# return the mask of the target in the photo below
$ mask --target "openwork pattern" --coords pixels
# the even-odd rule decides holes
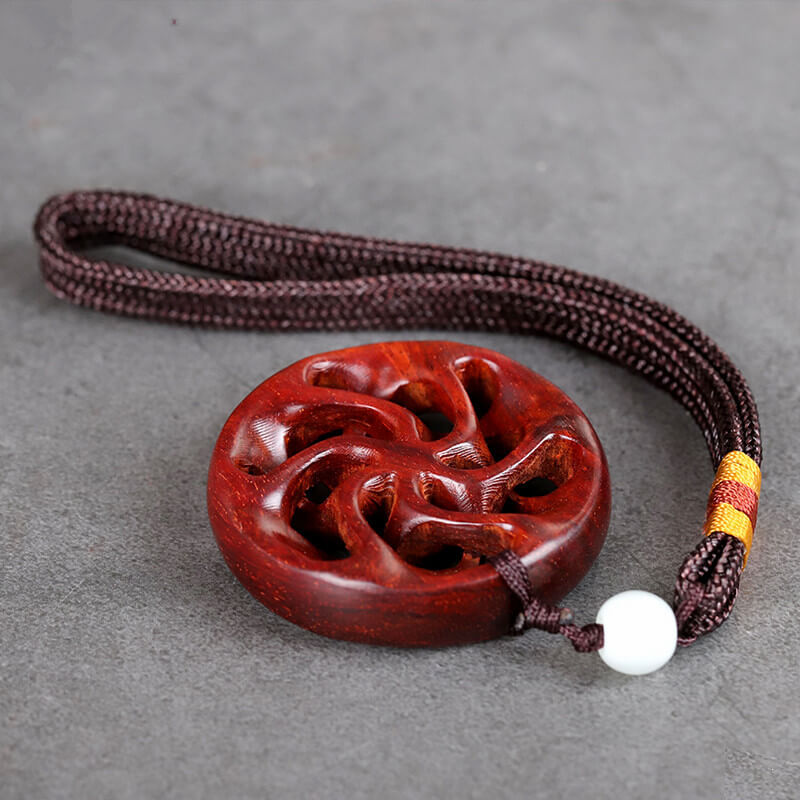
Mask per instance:
[[[276,330],[411,328],[474,329],[548,335],[594,352],[634,371],[671,394],[692,415],[704,435],[715,469],[729,451],[741,451],[760,466],[761,442],[757,408],[744,377],[720,348],[693,324],[663,304],[611,282],[544,262],[479,251],[391,241],[301,229],[241,218],[151,196],[124,192],[84,191],[54,197],[41,208],[35,223],[42,273],[49,288],[59,296],[89,308],[148,318],[224,328]],[[675,605],[685,644],[720,625],[731,610],[738,586],[745,544],[725,532],[708,530],[709,535],[687,559],[676,584]],[[133,268],[117,263],[90,260],[81,251],[85,246],[115,242],[225,276],[210,278]]]
[[[275,374],[244,400],[224,427],[212,459],[208,492],[212,525],[230,567],[257,597],[284,616],[315,631],[340,638],[404,645],[441,644],[481,640],[505,633],[512,612],[508,592],[488,559],[512,549],[525,564],[536,596],[551,601],[559,599],[580,580],[601,548],[608,523],[610,499],[607,469],[598,439],[582,412],[555,386],[516,363],[492,351],[439,341],[375,344],[314,356]]]

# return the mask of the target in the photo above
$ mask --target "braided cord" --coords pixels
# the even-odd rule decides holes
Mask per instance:
[[[486,252],[320,232],[237,217],[147,195],[107,191],[83,191],[53,197],[40,208],[34,227],[45,283],[56,295],[82,306],[125,315],[219,328],[274,330],[328,330],[437,328],[540,334],[571,343],[624,366],[668,392],[686,408],[703,432],[715,469],[732,450],[742,453],[757,467],[762,459],[757,408],[745,379],[719,347],[696,327],[667,306],[609,281],[547,263]],[[683,645],[719,626],[730,615],[746,553],[744,539],[715,529],[713,519],[707,536],[685,560],[676,583],[674,603]],[[135,268],[107,261],[91,261],[81,252],[85,247],[103,244],[118,244],[228,277],[213,278]],[[738,515],[756,521],[742,489],[734,506]]]

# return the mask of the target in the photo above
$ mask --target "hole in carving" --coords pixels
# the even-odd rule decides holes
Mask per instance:
[[[330,457],[327,462],[318,463],[303,473],[294,485],[291,496],[285,499],[294,505],[289,522],[293,531],[307,541],[313,549],[310,554],[306,548],[301,548],[307,555],[324,560],[334,560],[346,558],[350,553],[341,534],[341,522],[333,499],[329,500],[334,491],[347,476],[347,464],[343,467]]]
[[[305,493],[305,497],[312,503],[316,505],[321,505],[329,497],[333,490],[328,485],[321,481],[317,481],[308,488]]]
[[[520,513],[521,509],[518,503],[514,501],[512,497],[506,497],[506,498],[500,510],[500,513]]]
[[[481,360],[473,359],[468,361],[459,368],[458,375],[473,407],[476,417],[480,419],[490,410],[498,391],[497,377],[489,364]]]
[[[520,512],[528,512],[536,506],[536,499],[548,496],[569,482],[574,474],[576,459],[580,458],[580,444],[564,436],[549,436],[535,452],[535,463],[530,465],[526,471],[527,476],[534,472],[533,476],[515,485],[506,501],[507,511],[513,514],[515,504]]]
[[[328,439],[343,435],[344,431],[340,428],[321,435],[309,443],[308,447],[309,446]]]
[[[240,470],[250,475],[259,476],[266,474],[263,469],[257,465],[251,463],[243,462],[238,462],[236,465]]]
[[[493,399],[486,391],[486,387],[480,383],[476,382],[465,386],[468,395],[477,417],[480,418],[486,414],[491,407]]]
[[[307,504],[297,508],[291,518],[290,524],[292,528],[312,545],[319,552],[319,556],[324,560],[340,560],[348,557],[350,553],[337,531],[327,525],[320,515],[318,506],[311,506]]]
[[[422,435],[424,439],[437,440],[452,432],[454,426],[453,422],[435,402],[435,387],[427,383],[418,381],[409,383],[399,387],[388,400],[405,408],[415,414],[425,427],[429,436]]]
[[[453,430],[454,424],[441,411],[431,410],[418,413],[417,415],[432,433],[434,439],[439,439],[448,434]]]
[[[540,497],[545,496],[555,491],[558,487],[555,481],[545,476],[535,476],[527,481],[514,487],[514,491],[519,495],[523,497]]]
[[[500,462],[512,452],[516,447],[521,437],[518,433],[509,434],[508,433],[485,437],[487,447],[492,457],[496,463]]]
[[[486,440],[487,447],[494,461],[497,462],[501,461],[511,450],[505,446],[500,437],[487,437]]]
[[[365,519],[372,529],[384,539],[395,501],[394,487],[391,478],[380,478],[373,486],[362,495],[361,511]]]
[[[387,524],[389,519],[390,508],[389,504],[380,502],[373,505],[365,511],[365,518],[369,524],[377,534],[381,536],[385,533]]]
[[[464,556],[464,552],[461,547],[454,545],[446,545],[439,550],[429,554],[416,561],[414,565],[421,568],[432,571],[438,571],[455,568],[461,562]]]

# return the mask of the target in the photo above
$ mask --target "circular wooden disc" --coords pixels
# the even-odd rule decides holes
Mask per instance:
[[[600,550],[609,521],[610,491],[604,452],[589,422],[575,404],[555,386],[516,362],[489,350],[443,341],[411,341],[360,346],[305,358],[266,380],[237,407],[222,430],[211,460],[208,488],[209,514],[216,538],[228,565],[250,592],[271,609],[299,625],[330,637],[390,645],[444,645],[484,640],[506,633],[517,602],[486,558],[510,547],[523,559],[538,597],[556,603],[582,578]]]

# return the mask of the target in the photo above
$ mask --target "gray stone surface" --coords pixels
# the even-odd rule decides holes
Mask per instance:
[[[800,769],[798,646],[798,289],[800,285],[800,6],[795,3],[501,3],[131,2],[1,0],[0,25],[0,798],[434,797],[797,798]],[[57,190],[124,186],[299,225],[490,248],[541,257],[613,278],[671,303],[722,343],[749,378],[761,408],[765,441],[765,485],[757,540],[734,616],[723,629],[648,678],[628,679],[544,633],[464,648],[410,652],[337,643],[299,630],[256,604],[229,573],[214,544],[205,513],[204,488],[208,456],[225,417],[244,394],[272,371],[307,354],[400,333],[272,335],[199,332],[101,316],[51,298],[38,278],[29,227],[38,204]],[[583,621],[612,593],[635,586],[667,595],[681,557],[697,540],[711,472],[700,434],[676,403],[624,371],[552,342],[467,333],[461,339],[494,347],[544,373],[574,397],[591,417],[607,449],[615,491],[614,518],[605,552],[569,601]]]

